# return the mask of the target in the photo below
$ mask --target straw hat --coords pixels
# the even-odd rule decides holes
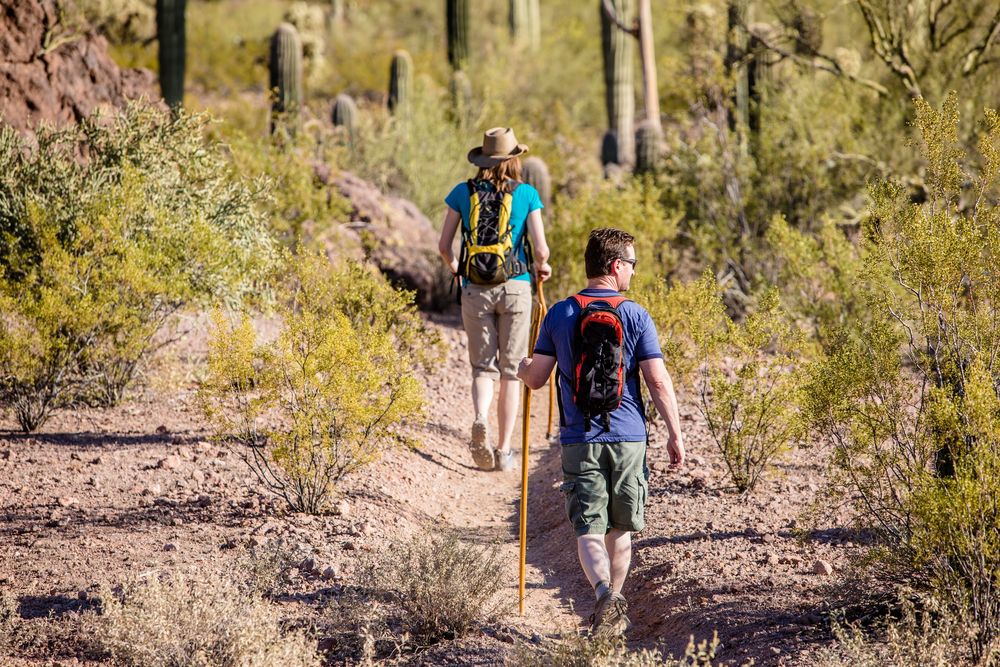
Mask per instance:
[[[487,130],[484,134],[483,145],[472,149],[468,155],[468,159],[473,165],[484,168],[496,166],[506,160],[519,155],[528,151],[528,146],[517,142],[512,128],[504,128],[498,127]]]

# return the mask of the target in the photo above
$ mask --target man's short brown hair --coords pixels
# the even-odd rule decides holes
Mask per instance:
[[[624,231],[612,228],[602,228],[591,231],[585,254],[585,263],[587,279],[592,279],[610,275],[614,261],[618,259],[625,259],[627,255],[627,247],[634,244],[635,237]]]

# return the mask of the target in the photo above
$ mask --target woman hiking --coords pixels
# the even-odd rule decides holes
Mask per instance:
[[[543,207],[538,193],[531,185],[520,183],[521,168],[520,155],[528,151],[528,146],[518,143],[511,128],[494,128],[484,132],[483,145],[469,151],[468,160],[479,169],[476,177],[455,187],[444,201],[448,207],[439,243],[439,252],[460,284],[463,321],[468,338],[469,356],[473,374],[472,397],[475,413],[469,445],[473,460],[480,469],[508,471],[513,467],[513,452],[510,445],[519,405],[520,383],[516,375],[520,360],[527,355],[532,302],[529,263],[533,263],[536,279],[544,281],[552,275],[547,260],[549,256],[540,211]],[[496,379],[500,380],[498,407],[498,439],[495,446],[491,440],[488,419]],[[461,231],[461,251],[457,258],[453,251],[453,240],[460,227]]]

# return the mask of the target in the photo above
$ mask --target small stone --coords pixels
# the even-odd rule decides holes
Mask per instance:
[[[705,465],[705,461],[702,457],[695,455],[691,455],[687,457],[687,461],[691,466],[698,467]]]
[[[155,430],[156,434],[163,435],[168,433],[168,428],[164,425],[159,425]]]
[[[706,530],[712,531],[715,530],[716,526],[715,526],[714,522],[707,522],[706,525]]]
[[[331,566],[324,569],[321,576],[325,580],[329,581],[339,577],[338,571],[332,566]]]
[[[337,639],[329,637],[319,640],[318,647],[318,652],[328,652],[336,650],[338,646]]]
[[[652,464],[652,469],[657,472],[667,472],[669,469],[669,463],[664,461],[657,461]]]
[[[181,462],[179,457],[175,455],[171,455],[157,462],[157,467],[166,470],[173,470],[179,467]]]
[[[350,514],[351,508],[350,504],[346,500],[342,500],[335,504],[334,509],[334,514],[342,516],[346,516]]]
[[[160,486],[156,484],[152,484],[141,490],[141,495],[146,496],[155,495],[159,495],[161,491]]]
[[[734,593],[740,593],[745,592],[746,588],[745,584],[741,583],[736,583],[731,586],[731,591]]]
[[[79,502],[77,498],[70,496],[64,496],[57,499],[57,504],[61,507],[67,508],[78,504]]]
[[[178,526],[183,525],[183,520],[179,518],[175,517],[170,519],[168,523],[169,523],[170,526]]]
[[[769,650],[771,654],[776,656],[781,654],[781,649],[773,646],[769,648]]]
[[[360,532],[364,535],[369,536],[375,533],[375,528],[373,524],[369,522],[364,522],[360,528]]]
[[[88,480],[87,484],[92,486],[96,488],[100,488],[100,484],[99,480],[95,477],[91,476]]]
[[[354,541],[346,541],[343,545],[344,550],[351,551],[353,551],[357,549],[357,547]]]
[[[781,560],[778,556],[772,554],[767,557],[767,561],[768,565],[772,565],[772,566],[780,564]]]
[[[816,560],[813,565],[813,572],[818,575],[824,576],[828,576],[832,574],[833,568],[831,564],[826,561],[822,560]]]
[[[199,441],[195,446],[199,451],[204,452],[209,452],[214,448],[212,444],[208,442],[204,441]]]
[[[191,479],[200,484],[205,481],[205,474],[201,470],[195,469],[191,474]]]
[[[183,444],[184,440],[182,436],[178,435],[175,435],[171,440],[171,444],[175,445],[179,445]]]
[[[89,595],[88,596],[88,591],[84,590],[79,590],[77,594],[77,598],[82,601],[86,601],[88,599]]]
[[[72,452],[70,456],[71,460],[81,461],[81,458],[78,452]]]
[[[93,459],[89,462],[93,465],[98,465],[102,464],[104,460],[102,457],[99,456]]]
[[[775,536],[772,534],[764,534],[761,539],[764,544],[773,544],[775,540]]]
[[[497,633],[496,638],[503,642],[510,644],[514,644],[515,642],[513,635],[508,632],[501,631]]]
[[[701,530],[696,530],[692,535],[692,539],[697,540],[702,540],[708,538],[708,534]]]
[[[198,496],[196,504],[200,507],[207,507],[212,505],[212,500],[209,495],[202,494]]]
[[[700,479],[706,482],[710,480],[712,476],[712,471],[706,468],[702,467],[698,467],[693,469],[688,472],[689,476],[693,479]]]
[[[183,458],[187,459],[192,457],[192,451],[189,447],[185,446],[180,446],[178,449],[178,455]],[[180,444],[179,442],[174,444]]]
[[[315,567],[315,562],[313,558],[306,558],[298,565],[299,569],[304,572],[312,572]]]
[[[168,543],[163,546],[163,551],[168,552],[177,550],[177,546],[172,543]]]

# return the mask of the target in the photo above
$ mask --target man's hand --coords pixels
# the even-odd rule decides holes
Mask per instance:
[[[525,357],[520,361],[518,369],[516,375],[519,379],[524,380],[524,376],[528,371],[528,369],[533,362],[532,358]]]
[[[683,467],[686,458],[684,446],[680,437],[669,437],[667,445],[670,456],[670,461],[669,470],[677,470]]]

